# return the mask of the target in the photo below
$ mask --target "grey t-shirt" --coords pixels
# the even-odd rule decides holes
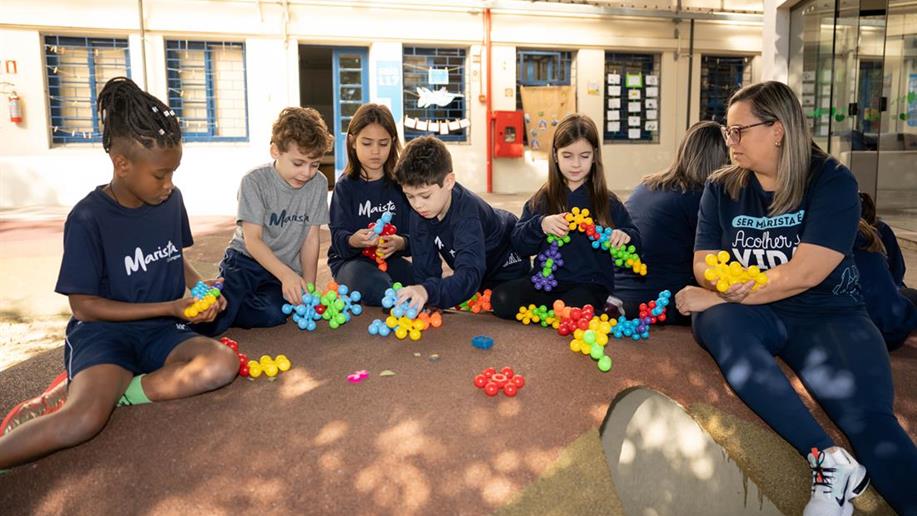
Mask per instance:
[[[329,223],[329,212],[327,204],[327,178],[319,172],[300,189],[295,189],[286,182],[275,169],[272,162],[249,171],[242,179],[238,194],[237,226],[229,247],[252,257],[245,245],[242,226],[242,221],[262,225],[262,239],[279,260],[301,275],[303,271],[300,257],[302,245],[311,227]]]

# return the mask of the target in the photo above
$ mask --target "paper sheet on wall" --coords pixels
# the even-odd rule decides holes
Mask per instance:
[[[463,119],[459,121],[460,127],[461,128],[468,128],[470,125],[470,123],[468,119]]]
[[[814,94],[815,92],[815,84],[810,82],[806,82],[802,83],[802,93],[805,94]]]
[[[625,75],[625,86],[628,88],[638,88],[643,87],[642,74],[638,73],[629,73]]]
[[[451,121],[448,123],[448,127],[450,131],[457,131],[461,129],[461,127],[460,123],[457,119],[456,121]]]
[[[801,103],[803,107],[811,107],[815,105],[815,99],[814,95],[803,95]]]
[[[645,103],[646,109],[657,109],[658,104],[657,103],[657,99],[653,98],[654,99],[646,99]]]
[[[830,96],[831,92],[831,84],[823,84],[821,87],[821,95],[826,96]]]
[[[631,139],[640,139],[641,137],[641,132],[639,128],[635,129],[629,129],[628,132],[628,138]]]
[[[447,122],[441,122],[439,126],[439,134],[444,135],[448,135],[450,131],[449,132],[449,127]]]
[[[620,109],[621,105],[621,99],[619,98],[609,98],[608,101],[608,108],[611,109]]]
[[[802,80],[805,81],[815,81],[816,79],[816,75],[815,71],[804,71],[802,75]]]
[[[641,124],[641,118],[638,116],[629,116],[628,119],[628,126],[631,127],[639,127]]]
[[[631,100],[637,100],[641,99],[641,90],[639,89],[629,89],[628,92],[628,99]]]
[[[656,110],[647,110],[645,116],[646,120],[657,120],[658,116],[658,111]]]
[[[427,131],[428,127],[428,121],[418,120],[416,124],[416,129],[419,131]]]
[[[654,97],[652,98],[658,97],[658,87],[647,87],[646,90],[646,96],[649,97]]]
[[[428,83],[432,85],[448,84],[448,68],[428,68]]]
[[[658,121],[653,120],[651,121],[646,121],[644,125],[644,129],[647,131],[657,131],[658,129]]]
[[[647,75],[646,78],[646,84],[649,86],[657,86],[658,84],[658,76],[654,75]]]
[[[607,116],[608,120],[612,120],[615,121],[620,120],[620,111],[614,110],[616,111],[609,111],[607,112]]]
[[[427,130],[431,132],[439,132],[439,123],[435,121],[431,121],[428,125],[428,129]]]
[[[620,130],[620,122],[613,122],[609,121],[608,123],[607,121],[607,132],[619,132]]]
[[[413,129],[416,128],[417,120],[409,116],[405,116],[403,124],[405,128]]]
[[[639,102],[629,102],[628,105],[628,111],[629,113],[640,112],[641,110],[641,103]]]
[[[619,86],[609,86],[608,89],[608,95],[612,97],[619,97],[621,94],[621,87]]]
[[[830,109],[830,98],[822,98],[820,103],[820,107],[823,109]]]
[[[618,74],[607,74],[607,83],[610,85],[619,85],[621,81],[621,76]]]

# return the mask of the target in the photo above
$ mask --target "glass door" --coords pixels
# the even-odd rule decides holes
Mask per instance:
[[[368,52],[366,48],[335,48],[333,52],[333,71],[334,110],[333,131],[335,135],[334,149],[335,161],[335,183],[341,175],[346,165],[347,156],[345,142],[349,123],[358,108],[363,104],[368,102]]]

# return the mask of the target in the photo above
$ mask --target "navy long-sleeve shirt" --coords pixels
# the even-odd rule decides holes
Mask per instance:
[[[591,283],[602,284],[611,293],[614,289],[614,261],[608,251],[593,249],[587,235],[571,230],[571,241],[560,249],[565,264],[555,272],[555,278],[560,282]],[[541,226],[543,218],[547,215],[543,207],[533,207],[533,198],[526,202],[522,216],[514,229],[512,237],[513,247],[522,255],[536,255],[549,246]],[[613,222],[612,227],[628,234],[631,239],[629,245],[634,245],[639,250],[641,246],[640,232],[632,221],[625,206],[616,198],[608,197],[608,211]],[[568,194],[566,206],[567,212],[574,207],[587,208],[593,213],[593,208],[590,194],[591,186],[588,182]]]
[[[880,330],[890,348],[894,348],[900,345],[912,331],[917,330],[917,308],[899,292],[899,288],[894,282],[884,255],[878,252],[869,252],[862,248],[863,242],[862,237],[858,234],[854,255],[861,291],[866,303],[867,310],[876,327]]]
[[[696,284],[693,271],[694,240],[697,226],[698,212],[702,189],[683,192],[678,189],[651,190],[642,182],[632,193],[625,205],[640,234],[642,245],[639,253],[642,261],[646,263],[650,273],[641,277],[626,269],[617,269],[615,273],[616,295],[649,300],[660,291],[668,289],[674,294],[686,286]]]
[[[330,222],[331,242],[328,252],[328,264],[334,275],[345,262],[354,259],[362,259],[362,249],[352,247],[348,242],[349,237],[358,230],[367,228],[369,224],[376,221],[386,210],[392,213],[392,222],[397,228],[398,234],[408,238],[406,248],[393,254],[393,257],[410,256],[409,224],[411,209],[400,187],[396,184],[382,179],[371,181],[350,178],[342,175],[335,185],[330,208]]]
[[[900,287],[905,286],[904,281],[904,277],[906,270],[904,258],[896,237],[892,229],[883,220],[877,220],[875,226],[885,247],[888,265],[888,268],[895,284]]]
[[[521,260],[511,247],[510,236],[517,219],[515,215],[504,210],[493,208],[478,196],[456,183],[452,191],[451,204],[443,220],[426,219],[412,211],[410,222],[410,232],[412,240],[412,259],[415,281],[426,289],[428,296],[427,305],[446,308],[454,306],[471,298],[483,281],[499,272],[503,267],[517,263]],[[443,279],[440,255],[454,271],[452,276]]]

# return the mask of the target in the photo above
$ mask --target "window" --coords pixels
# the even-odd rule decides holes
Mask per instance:
[[[168,87],[168,102],[180,121],[185,141],[213,142],[220,141],[248,141],[248,132],[244,43],[232,42],[179,41],[166,41],[166,64]]]
[[[700,120],[711,120],[724,124],[726,120],[726,114],[729,98],[737,91],[745,85],[751,83],[751,69],[749,57],[719,56],[703,55],[701,63],[700,114]]]
[[[606,52],[605,58],[606,86],[606,101],[604,138],[607,143],[659,143],[660,86],[660,54],[630,54]]]
[[[96,107],[98,94],[109,79],[119,76],[130,76],[129,53],[127,39],[45,36],[45,54],[49,96],[50,126],[53,143],[90,142],[101,142],[101,132]]]
[[[465,48],[437,48],[403,47],[403,102],[406,123],[410,119],[416,120],[416,124],[413,128],[405,124],[405,137],[407,141],[426,134],[435,134],[443,141],[467,141],[466,101],[465,96]],[[431,125],[435,126],[433,132],[429,129]],[[445,122],[446,130],[441,129]]]
[[[571,71],[572,53],[567,51],[535,50],[529,49],[517,49],[517,86],[555,86],[571,84]],[[519,88],[517,88],[516,97],[516,108],[522,110],[521,96]]]

